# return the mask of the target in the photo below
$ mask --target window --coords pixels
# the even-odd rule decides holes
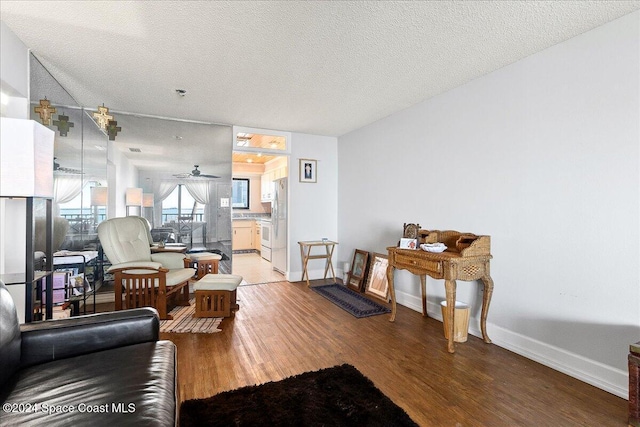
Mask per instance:
[[[241,209],[249,209],[250,191],[249,184],[250,180],[246,178],[233,178],[232,189],[232,208]]]
[[[192,196],[186,189],[183,184],[179,184],[167,198],[162,201],[162,224],[173,223],[178,222],[178,217],[182,217],[192,215],[194,221],[203,221],[204,210],[204,206],[196,203]]]

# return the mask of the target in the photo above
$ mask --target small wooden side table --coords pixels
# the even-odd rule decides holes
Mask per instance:
[[[186,253],[187,249],[188,248],[184,245],[166,245],[161,247],[158,245],[154,245],[150,247],[151,253],[161,253],[165,252],[182,253]]]
[[[312,259],[326,259],[324,275],[325,280],[328,272],[330,268],[334,281],[336,280],[335,272],[332,263],[332,255],[335,247],[338,243],[333,241],[325,240],[318,241],[299,241],[302,263],[303,261],[303,271],[301,281],[304,281],[306,275],[307,286],[310,286],[310,283],[308,271],[308,261]],[[311,255],[311,251],[314,246],[325,246],[325,253],[315,255]]]

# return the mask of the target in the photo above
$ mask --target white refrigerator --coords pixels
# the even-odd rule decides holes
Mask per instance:
[[[275,190],[274,194],[274,198],[272,202],[272,260],[272,268],[286,275],[287,269],[287,218],[288,214],[287,203],[287,185],[288,183],[286,178],[282,178],[274,181]]]

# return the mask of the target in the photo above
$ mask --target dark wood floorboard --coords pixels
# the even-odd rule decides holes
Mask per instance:
[[[178,375],[181,400],[205,397],[244,386],[279,380],[300,373],[346,363],[353,365],[374,382],[376,386],[422,426],[626,426],[627,401],[504,349],[470,335],[468,341],[457,345],[455,355],[447,352],[441,321],[423,317],[415,311],[399,306],[396,322],[389,323],[389,314],[357,319],[314,292],[301,282],[279,282],[238,287],[239,311],[221,324],[222,332],[214,334],[162,334],[162,338],[172,340],[178,347]],[[324,283],[316,280],[311,285]]]

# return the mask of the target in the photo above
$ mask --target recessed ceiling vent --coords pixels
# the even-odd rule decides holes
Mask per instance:
[[[137,148],[129,148],[130,152],[137,153],[141,153],[141,149]]]

